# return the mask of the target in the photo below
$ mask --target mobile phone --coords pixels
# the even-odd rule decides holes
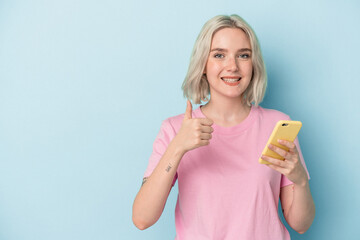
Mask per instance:
[[[277,122],[277,123],[273,130],[273,131],[262,153],[262,155],[263,155],[279,159],[280,160],[284,160],[284,158],[268,148],[268,146],[271,142],[271,144],[283,149],[286,151],[290,150],[288,148],[278,143],[278,139],[286,140],[292,142],[295,140],[303,124],[299,121],[283,120],[281,120]],[[259,163],[264,164],[270,164],[270,163],[264,160],[263,160],[260,155],[259,162]]]

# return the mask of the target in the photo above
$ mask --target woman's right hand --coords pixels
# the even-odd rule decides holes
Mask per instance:
[[[214,131],[212,127],[213,121],[207,118],[192,118],[192,104],[188,99],[187,106],[183,121],[180,129],[177,134],[174,138],[173,141],[176,145],[178,147],[185,153],[191,150],[199,147],[204,146],[209,144],[212,137],[211,133]]]

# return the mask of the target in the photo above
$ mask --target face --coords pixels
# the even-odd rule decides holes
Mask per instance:
[[[248,86],[252,77],[252,70],[253,70],[251,57],[252,53],[250,42],[246,34],[241,29],[235,28],[224,28],[214,34],[211,45],[210,52],[205,69],[205,73],[210,86],[210,90],[211,98],[219,96],[233,98],[240,98]]]

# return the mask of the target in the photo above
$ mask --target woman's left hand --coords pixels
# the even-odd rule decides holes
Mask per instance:
[[[297,185],[304,185],[308,181],[308,177],[306,172],[302,164],[295,144],[291,142],[284,140],[278,140],[279,144],[287,147],[290,151],[286,151],[274,145],[270,144],[268,148],[286,159],[282,160],[277,159],[263,155],[261,158],[271,164],[266,165],[279,172],[287,177],[292,182]]]

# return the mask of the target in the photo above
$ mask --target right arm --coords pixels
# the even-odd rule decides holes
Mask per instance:
[[[171,141],[166,151],[151,175],[146,180],[145,178],[143,184],[136,197],[133,206],[133,221],[136,227],[142,230],[147,228],[154,224],[160,217],[162,213],[169,194],[171,189],[173,180],[176,174],[177,168],[184,153]]]
[[[170,143],[155,169],[149,177],[145,179],[134,201],[132,218],[135,226],[142,230],[151,226],[160,218],[172,186],[173,181],[178,167],[183,156],[189,150],[202,146],[208,145],[211,138],[213,120],[207,119],[192,119],[192,107],[190,102],[188,101],[186,111],[182,125],[178,133]]]

